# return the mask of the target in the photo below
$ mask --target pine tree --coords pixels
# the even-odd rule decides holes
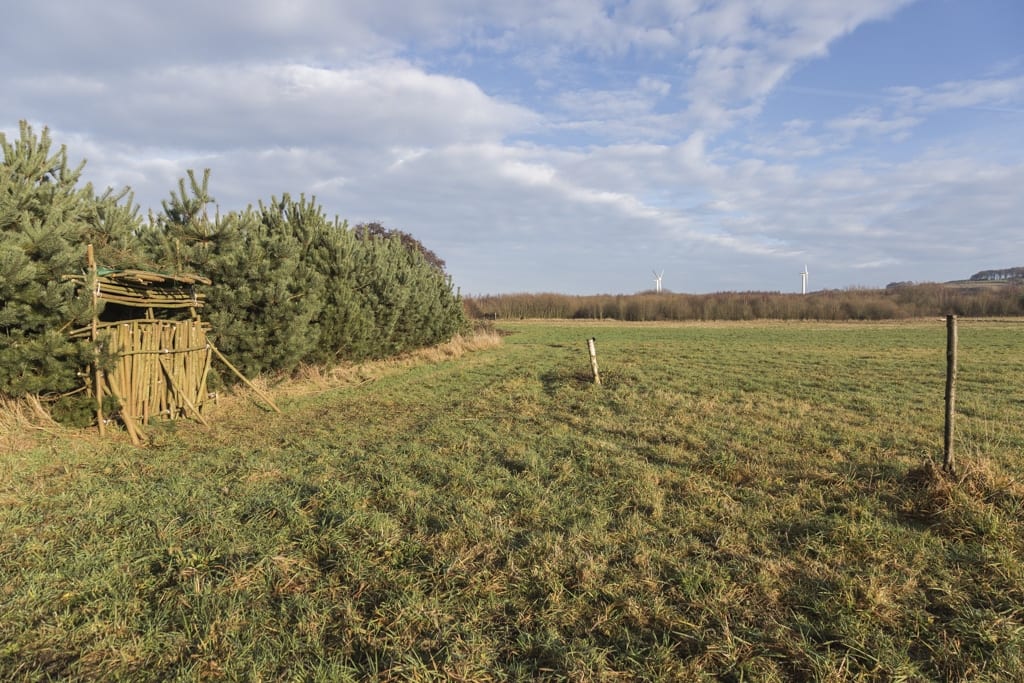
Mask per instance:
[[[445,262],[413,236],[401,230],[390,229],[377,222],[359,224],[353,229],[368,263],[368,279],[360,289],[366,306],[372,311],[376,327],[376,333],[371,355],[378,356],[388,355],[444,341],[465,328],[467,324],[459,297],[453,293],[451,279],[445,272]]]
[[[361,238],[368,237],[387,239],[396,236],[407,250],[419,252],[429,264],[438,270],[444,272],[446,264],[444,260],[414,237],[406,232],[387,228],[377,221],[357,225],[354,229],[356,236]]]
[[[210,219],[206,208],[213,200],[208,191],[209,171],[205,172],[201,183],[190,170],[187,187],[184,178],[179,183],[179,192],[163,203],[163,213],[153,218],[143,234],[143,241],[159,267],[177,272],[196,272],[213,280],[207,289],[204,316],[210,321],[219,348],[246,374],[274,371],[290,371],[313,354],[319,342],[316,319],[322,306],[323,276],[305,263],[304,254],[325,221],[315,202],[284,196],[264,204]]]
[[[346,223],[336,220],[332,223],[326,224],[307,249],[305,257],[308,264],[324,276],[324,304],[318,318],[321,340],[310,361],[323,364],[331,364],[343,360],[358,360],[371,356],[377,333],[374,317],[362,292],[371,278],[371,273],[360,242]]]
[[[139,239],[141,247],[158,269],[172,274],[193,273],[206,274],[208,261],[212,251],[219,242],[231,241],[219,220],[211,221],[206,207],[214,202],[208,191],[210,170],[206,168],[201,181],[197,181],[193,170],[187,171],[188,186],[184,178],[179,180],[177,193],[172,190],[169,199],[162,202],[163,212],[158,215],[150,214],[149,223],[140,230]]]
[[[0,133],[3,158],[0,168],[0,392],[11,396],[64,393],[81,386],[80,372],[94,356],[90,344],[70,340],[66,334],[68,328],[91,319],[91,299],[87,293],[75,293],[73,284],[61,281],[62,275],[84,271],[86,244],[96,242],[99,259],[132,252],[131,239],[139,222],[129,194],[108,191],[97,198],[90,184],[78,185],[85,162],[71,167],[64,145],[54,152],[49,132],[46,128],[37,136],[27,122],[22,121],[18,139],[10,141]]]
[[[210,276],[215,283],[208,299],[212,309],[209,318],[224,352],[230,354],[236,364],[253,374],[266,371],[290,372],[312,355],[320,342],[317,318],[323,306],[323,276],[306,262],[305,255],[308,245],[322,227],[324,219],[315,204],[302,197],[297,201],[286,194],[279,199],[272,198],[269,203],[228,215],[224,220],[237,223],[230,248],[219,249],[211,262]]]
[[[331,364],[343,360],[377,358],[448,339],[465,325],[462,306],[436,256],[407,234],[382,228],[351,230],[342,221],[328,221],[316,200],[286,194],[241,211],[210,219],[206,207],[213,201],[208,192],[208,171],[199,182],[191,171],[141,235],[152,258],[164,269],[195,272],[210,278],[204,312],[219,346],[244,373],[291,372],[301,363]]]

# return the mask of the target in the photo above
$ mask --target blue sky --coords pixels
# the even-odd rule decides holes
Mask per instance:
[[[664,288],[674,291],[798,291],[805,263],[811,289],[880,286],[900,280],[939,281],[966,277],[979,270],[1024,265],[1024,4],[1018,0],[638,0],[627,2],[577,0],[481,2],[450,0],[363,3],[320,0],[150,3],[125,0],[50,0],[45,3],[8,3],[0,29],[0,130],[12,135],[21,119],[49,129],[97,186],[131,187],[142,210],[157,209],[187,169],[211,168],[211,191],[222,212],[285,192],[315,195],[328,213],[355,223],[374,220],[415,235],[446,260],[456,285],[469,294],[513,292],[628,293],[654,288],[652,270],[664,271]]]

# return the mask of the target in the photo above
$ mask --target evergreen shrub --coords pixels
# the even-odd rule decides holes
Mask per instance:
[[[286,194],[241,211],[210,219],[205,207],[213,201],[208,192],[208,173],[199,181],[192,172],[164,204],[162,214],[153,218],[142,237],[151,257],[163,268],[201,273],[211,279],[204,316],[210,321],[219,347],[244,373],[291,372],[302,363],[329,364],[340,361],[382,357],[444,341],[467,326],[460,299],[453,291],[451,280],[436,263],[436,257],[399,231],[373,232],[350,229],[344,221],[330,220],[315,200]]]
[[[344,221],[329,220],[314,199],[284,195],[242,210],[210,217],[209,170],[199,178],[190,170],[158,212],[142,222],[130,191],[95,193],[91,185],[79,183],[84,163],[71,167],[64,146],[53,152],[48,129],[37,135],[22,121],[19,138],[10,142],[0,133],[3,157],[0,169],[0,395],[48,394],[67,397],[53,412],[76,419],[92,415],[83,402],[83,372],[98,352],[87,340],[70,340],[66,332],[91,320],[91,297],[60,277],[85,271],[86,246],[93,243],[99,265],[149,268],[168,273],[198,273],[211,279],[203,315],[212,325],[215,343],[244,373],[291,372],[302,363],[325,364],[385,356],[444,341],[467,326],[461,303],[438,257],[406,233],[376,225],[351,230]]]
[[[0,166],[0,394],[16,397],[31,394],[63,394],[81,386],[80,372],[93,358],[94,350],[88,342],[68,339],[67,330],[91,320],[91,301],[87,292],[75,293],[73,285],[60,279],[63,274],[83,272],[86,264],[86,244],[94,244],[98,259],[136,265],[133,237],[140,222],[129,191],[95,193],[91,184],[78,185],[85,162],[71,166],[64,145],[54,152],[47,128],[37,135],[26,122],[21,122],[18,139],[10,141],[0,132],[0,146],[3,156]]]

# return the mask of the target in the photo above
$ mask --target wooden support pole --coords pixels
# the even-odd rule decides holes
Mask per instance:
[[[949,474],[955,474],[954,439],[954,428],[957,364],[957,348],[958,344],[957,319],[956,315],[948,315],[946,319],[947,325],[947,365],[945,395],[945,416],[943,469]]]
[[[202,369],[201,376],[199,380],[199,390],[198,403],[197,407],[201,408],[205,404],[209,397],[206,389],[208,376],[212,363],[212,355],[208,343],[202,356]],[[202,334],[200,338],[205,340],[205,334]]]
[[[125,425],[133,444],[137,446],[142,445],[143,435],[136,424],[134,419],[122,408],[121,413],[121,418]],[[126,403],[119,394],[118,390],[114,388],[113,382],[110,387],[112,393],[122,406]]]
[[[170,387],[174,390],[185,405],[200,422],[205,426],[209,427],[209,424],[200,413],[198,409],[188,397],[186,393],[179,387],[177,382],[173,377],[172,373],[164,362],[164,358],[160,358],[160,364],[168,381]]]
[[[105,430],[103,408],[103,373],[100,366],[99,351],[97,346],[98,304],[98,274],[93,245],[87,244],[87,263],[89,271],[92,309],[92,315],[90,339],[94,348],[94,380],[96,404],[96,418],[100,436],[104,436]]]
[[[213,343],[208,340],[208,343],[211,349],[218,358],[237,376],[251,389],[265,401],[278,413],[282,412],[279,408],[268,395],[257,387],[236,368],[217,348]]]
[[[587,340],[594,382],[596,384],[600,385],[601,383],[598,367],[595,341],[596,343],[596,338],[591,338]]]

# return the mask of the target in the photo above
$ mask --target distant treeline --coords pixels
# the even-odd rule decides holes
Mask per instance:
[[[1013,284],[996,287],[968,287],[937,284],[914,284],[882,289],[855,289],[822,291],[805,295],[770,292],[730,292],[709,294],[643,293],[628,295],[511,294],[467,297],[464,302],[468,313],[477,318],[513,319],[522,318],[608,319],[635,321],[734,320],[779,319],[790,320],[882,320],[953,314],[965,316],[1024,316],[1024,286]]]
[[[976,281],[1005,280],[1017,280],[1024,279],[1024,266],[1020,267],[1001,269],[986,270],[973,274],[969,280]]]

